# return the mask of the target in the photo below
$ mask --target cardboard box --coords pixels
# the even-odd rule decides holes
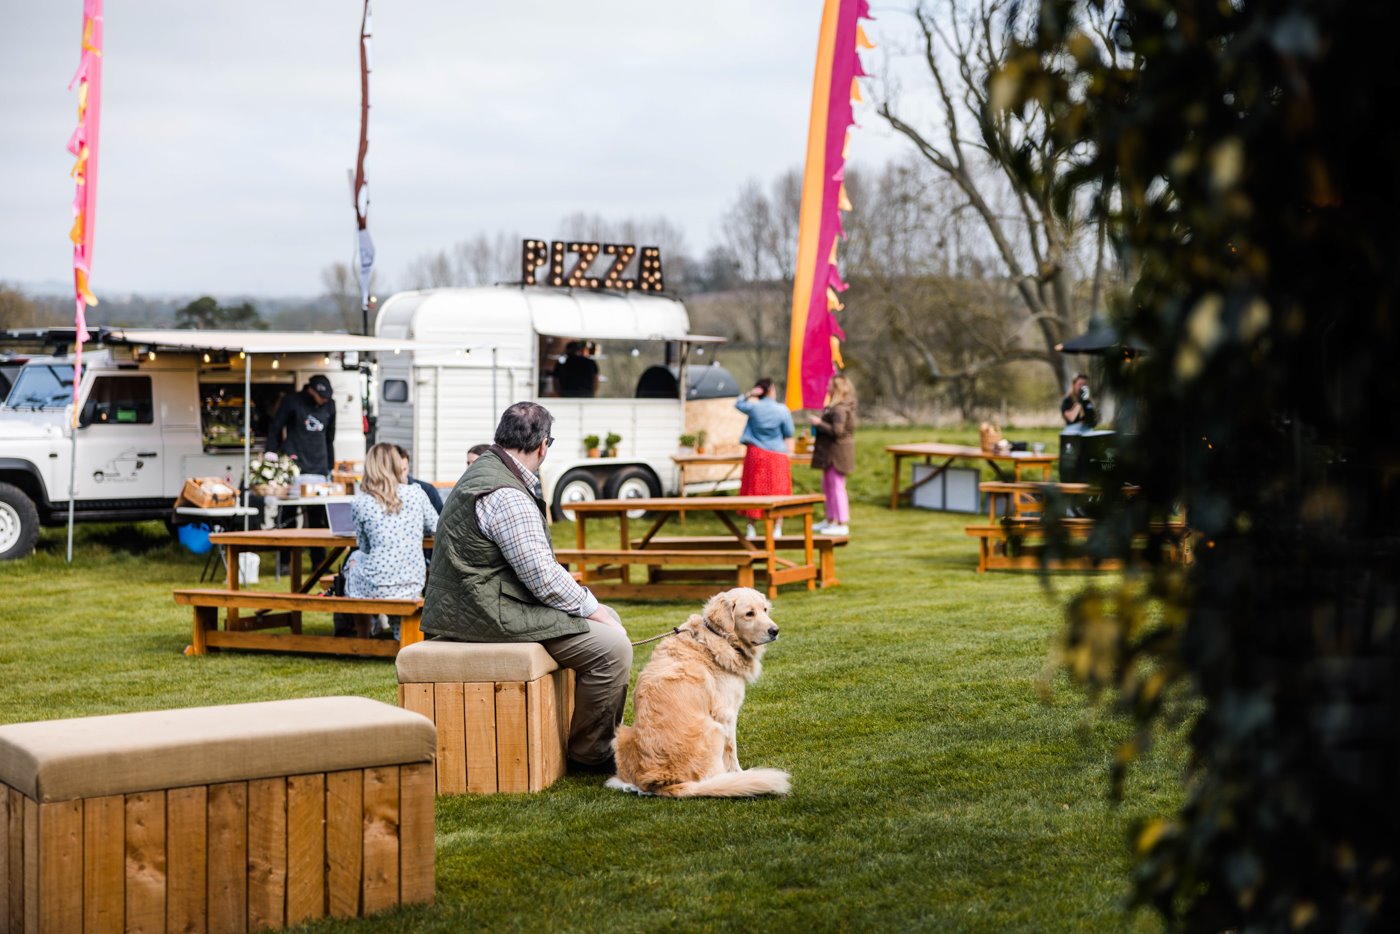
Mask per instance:
[[[238,493],[224,478],[215,477],[187,478],[178,499],[176,505],[188,505],[203,508],[217,508],[237,505]]]

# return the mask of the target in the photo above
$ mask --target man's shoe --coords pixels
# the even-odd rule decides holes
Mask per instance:
[[[616,769],[614,757],[610,755],[606,759],[596,763],[587,763],[571,758],[567,758],[567,774],[587,774],[612,775],[616,774]]]

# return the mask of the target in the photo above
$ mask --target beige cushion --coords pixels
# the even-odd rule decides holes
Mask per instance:
[[[432,761],[436,746],[436,727],[418,714],[362,697],[327,697],[181,709],[15,724],[0,726],[0,781],[41,802],[292,775]]]
[[[400,683],[476,682],[530,682],[557,670],[559,666],[539,643],[465,643],[434,640],[416,643],[401,649],[396,658],[397,676]]]

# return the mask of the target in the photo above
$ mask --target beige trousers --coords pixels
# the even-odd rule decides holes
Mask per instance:
[[[590,620],[587,632],[542,641],[541,644],[560,666],[575,670],[575,708],[570,729],[568,757],[581,763],[598,764],[610,758],[617,726],[621,724],[627,693],[633,654],[628,635],[619,628]]]

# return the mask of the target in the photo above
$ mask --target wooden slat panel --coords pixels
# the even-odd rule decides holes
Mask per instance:
[[[544,704],[541,692],[547,676],[526,684],[526,743],[527,765],[527,786],[529,791],[538,791],[544,787],[545,775],[545,755],[543,743],[544,723]]]
[[[434,687],[432,683],[408,683],[399,685],[400,706],[407,710],[413,711],[435,722]]]
[[[543,720],[544,742],[546,753],[546,782],[551,783],[563,775],[566,749],[567,723],[563,715],[563,710],[566,700],[564,683],[565,671],[561,669],[546,676],[545,716]]]
[[[3,815],[6,825],[6,854],[5,858],[6,874],[0,878],[0,884],[5,890],[4,902],[7,906],[7,912],[0,916],[0,934],[18,934],[22,931],[25,918],[24,891],[24,798],[18,791],[6,785],[0,784],[0,796],[4,801]]]
[[[273,634],[243,631],[227,632],[211,632],[206,635],[206,644],[212,647],[287,652],[393,658],[397,653],[399,645],[391,640],[361,638],[357,637],[335,637],[328,635],[297,635],[277,633]]]
[[[125,923],[125,800],[122,794],[84,799],[84,864],[83,871],[85,896],[84,931],[93,934],[123,931]]]
[[[464,684],[465,732],[467,767],[467,791],[471,793],[493,793],[497,791],[496,735],[494,687],[490,682]]]
[[[434,706],[437,731],[437,772],[438,794],[460,794],[466,792],[467,778],[467,757],[464,734],[464,701],[462,684],[449,682],[434,684]]]
[[[205,785],[170,790],[167,794],[167,836],[168,892],[166,909],[167,931],[174,932],[203,932],[206,926],[207,882],[207,810],[208,790]]]
[[[400,767],[400,879],[401,901],[406,904],[433,904],[435,895],[434,766],[430,763]]]
[[[326,784],[324,774],[292,776],[287,781],[287,925],[292,926],[307,920],[323,918],[326,912],[325,875],[325,806]]]
[[[235,782],[209,786],[207,839],[208,849],[207,889],[208,927],[211,934],[238,934],[247,930],[247,782]]]
[[[157,934],[164,931],[167,887],[167,862],[165,848],[166,824],[166,794],[163,790],[127,795],[125,801],[125,833],[126,931],[144,934]]]
[[[526,692],[524,682],[499,682],[495,684],[496,702],[497,762],[498,790],[503,793],[527,791],[529,786],[527,758],[526,711]]]
[[[83,922],[82,852],[83,838],[83,803],[81,799],[39,805],[40,849],[39,884],[40,916],[40,931],[61,934],[81,930]]]
[[[22,852],[22,885],[23,927],[13,930],[36,933],[39,929],[39,912],[40,906],[38,889],[39,871],[39,838],[38,805],[34,800],[21,796],[20,800],[23,816],[21,824],[23,837]]]
[[[251,931],[285,927],[286,872],[287,846],[286,778],[279,777],[248,782],[248,926]]]
[[[363,827],[364,876],[363,895],[363,911],[367,915],[399,904],[399,767],[391,766],[364,770]]]
[[[327,774],[326,831],[327,835],[328,907],[330,915],[337,918],[357,917],[360,913],[362,854],[363,771],[349,770]]]

